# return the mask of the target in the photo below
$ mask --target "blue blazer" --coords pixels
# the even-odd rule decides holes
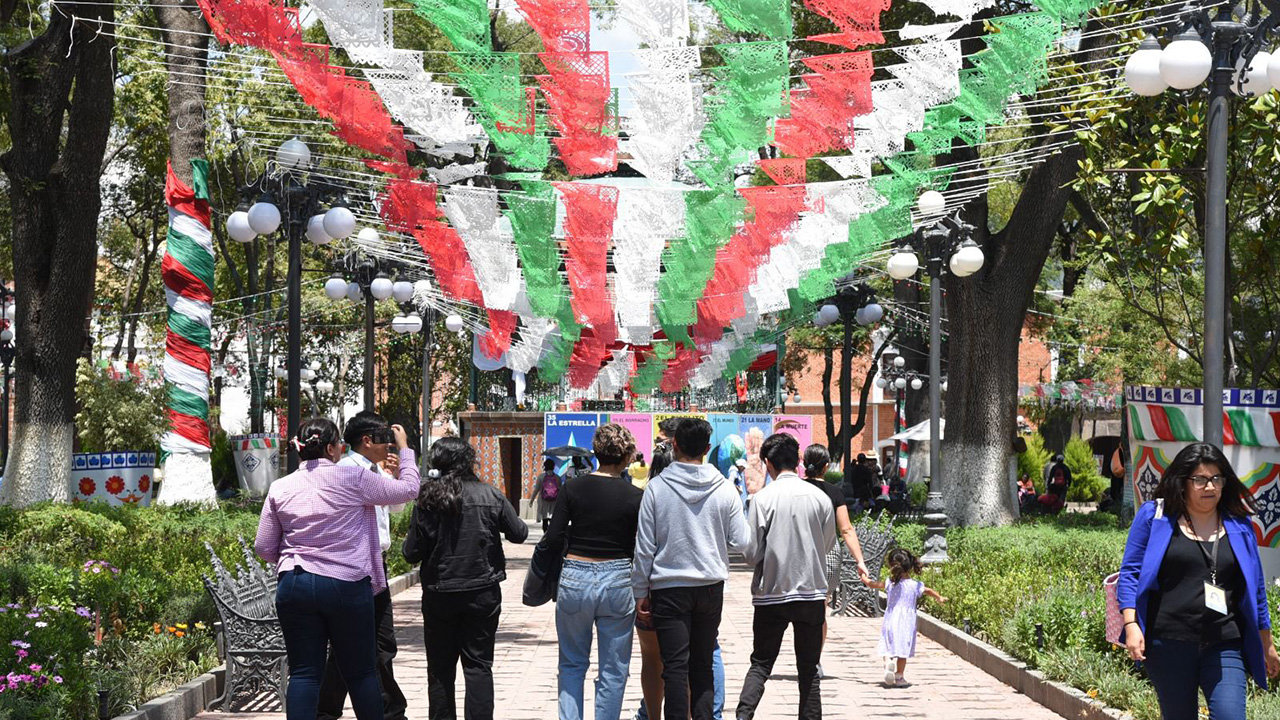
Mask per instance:
[[[1136,619],[1141,629],[1146,632],[1146,613],[1150,593],[1156,585],[1158,572],[1176,527],[1176,519],[1165,515],[1156,519],[1157,503],[1149,500],[1138,510],[1129,533],[1117,586],[1117,598],[1121,609],[1133,608],[1136,612]],[[1245,580],[1245,591],[1236,601],[1236,609],[1244,625],[1243,641],[1246,663],[1256,683],[1264,689],[1267,685],[1266,668],[1259,630],[1269,630],[1271,625],[1264,578],[1252,525],[1249,519],[1224,516],[1224,523],[1229,541]]]

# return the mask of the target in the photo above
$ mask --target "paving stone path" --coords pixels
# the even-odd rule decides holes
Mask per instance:
[[[832,617],[822,663],[826,676],[822,683],[824,717],[828,720],[890,718],[937,718],[941,720],[1052,720],[1060,717],[922,636],[917,641],[917,656],[909,663],[906,676],[914,685],[908,688],[883,688],[883,665],[876,653],[880,619]],[[529,609],[519,601],[527,562],[538,536],[537,532],[522,546],[505,545],[509,561],[508,578],[502,585],[504,604],[495,653],[496,720],[554,720],[557,716],[556,664],[558,656],[553,604]],[[752,616],[749,570],[740,563],[735,565],[725,594],[726,604],[720,632],[727,687],[725,718],[730,719],[750,661]],[[409,720],[427,720],[426,665],[421,618],[421,590],[416,586],[394,597],[394,609],[400,646],[394,669],[409,701]],[[791,640],[784,638],[783,649],[756,717],[763,720],[797,716],[798,690]],[[641,700],[639,644],[635,645],[622,720],[631,720]],[[283,714],[226,714],[206,711],[198,720],[281,720]],[[593,718],[591,690],[595,672],[594,663],[587,676],[585,718]],[[459,713],[462,709],[462,674],[459,670]]]

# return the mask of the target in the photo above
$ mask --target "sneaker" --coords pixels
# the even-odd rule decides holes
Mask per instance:
[[[894,685],[897,687],[910,687],[912,684],[906,681],[903,675],[896,675]]]
[[[893,669],[887,669],[884,676],[884,685],[891,687],[896,684],[896,677],[895,673]]]

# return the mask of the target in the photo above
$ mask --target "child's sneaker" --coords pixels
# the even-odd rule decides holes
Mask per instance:
[[[886,668],[884,678],[884,685],[892,687],[896,684],[895,662],[893,658],[889,658],[886,663]]]
[[[896,675],[894,685],[897,687],[901,687],[903,688],[912,686],[910,685],[912,684],[905,680],[904,675]]]

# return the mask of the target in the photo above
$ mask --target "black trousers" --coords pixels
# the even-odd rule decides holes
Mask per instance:
[[[492,720],[494,713],[494,690],[492,669],[496,634],[501,608],[501,587],[496,584],[480,590],[456,592],[423,591],[424,633],[428,667],[429,720],[455,720],[457,716],[455,682],[457,665],[461,659],[465,684],[465,720]]]
[[[384,720],[406,720],[407,701],[396,681],[393,673],[392,662],[397,653],[397,645],[390,590],[385,590],[373,597],[374,621],[376,636],[376,668],[383,699]],[[334,720],[341,717],[348,693],[348,689],[340,674],[335,653],[330,646],[323,681],[320,688],[317,720]]]
[[[825,605],[822,600],[811,601],[800,601],[755,607],[753,625],[753,649],[750,668],[745,679],[736,711],[738,720],[751,720],[763,696],[764,688],[779,654],[785,630],[790,624],[794,630],[794,642],[799,684],[799,720],[820,720],[822,716],[820,685],[817,672],[822,646],[822,630],[825,618]]]
[[[714,707],[713,655],[722,614],[724,583],[720,582],[707,586],[653,589],[650,600],[654,626],[663,663],[664,697],[664,720],[712,720]]]

